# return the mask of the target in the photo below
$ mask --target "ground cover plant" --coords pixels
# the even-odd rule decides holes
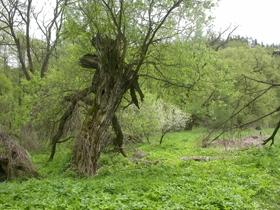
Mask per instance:
[[[0,209],[7,209],[278,209],[280,205],[279,200],[280,178],[279,162],[280,152],[279,144],[272,148],[252,148],[245,151],[227,151],[222,148],[201,148],[196,140],[204,133],[201,129],[190,132],[183,132],[168,134],[163,144],[159,145],[159,136],[152,138],[150,144],[140,144],[129,149],[129,157],[125,159],[119,155],[113,154],[103,154],[100,163],[103,167],[94,178],[80,178],[75,176],[67,170],[68,159],[65,150],[61,148],[57,159],[53,162],[46,165],[45,161],[47,154],[34,155],[34,161],[42,175],[41,179],[31,179],[27,181],[17,181],[2,183],[0,187]],[[203,162],[183,159],[190,156],[203,156],[212,157],[213,160]],[[136,155],[140,151],[144,154],[142,158]]]
[[[0,0],[0,209],[280,209],[279,163],[280,97],[280,45],[263,42],[251,37],[237,35],[239,27],[231,25],[219,30],[213,26],[216,9],[223,0],[35,0]]]

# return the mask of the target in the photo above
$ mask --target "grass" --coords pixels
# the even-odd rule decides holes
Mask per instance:
[[[200,148],[198,141],[202,131],[196,130],[192,132],[180,132],[167,135],[162,145],[158,144],[159,138],[153,138],[150,144],[140,144],[127,149],[130,157],[126,159],[119,155],[111,154],[103,154],[100,161],[101,167],[97,176],[90,178],[81,178],[74,176],[72,172],[66,169],[71,152],[61,147],[56,158],[52,163],[46,164],[47,154],[38,154],[33,157],[43,178],[39,179],[31,179],[27,181],[15,181],[0,184],[0,209],[78,209],[183,209],[280,209],[280,148],[279,144],[271,148],[255,148],[245,151],[226,151],[222,149],[208,148]],[[185,156],[208,156],[215,157],[215,160],[207,162],[185,161],[180,159]],[[136,162],[131,160],[135,150],[143,151],[147,157]]]

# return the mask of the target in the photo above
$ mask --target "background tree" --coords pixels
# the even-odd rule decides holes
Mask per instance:
[[[279,58],[274,56],[271,49],[262,47],[259,45],[252,44],[250,40],[242,38],[234,38],[227,45],[227,47],[219,51],[219,58],[227,65],[226,67],[231,73],[232,83],[234,86],[233,90],[236,97],[231,103],[230,101],[231,110],[225,118],[219,121],[216,126],[205,139],[211,141],[217,140],[219,138],[226,132],[235,129],[245,129],[251,126],[258,127],[274,127],[276,123],[276,133],[277,131],[278,119],[277,115],[279,107],[278,96],[279,98],[279,90],[277,85],[279,80],[278,67],[279,69]],[[271,141],[273,142],[275,131],[265,142]],[[228,99],[233,100],[232,95]],[[256,43],[254,39],[252,43]]]
[[[15,46],[15,50],[17,53],[17,59],[19,60],[20,68],[24,74],[27,80],[31,80],[31,73],[35,74],[34,60],[35,54],[33,48],[33,38],[31,35],[31,29],[34,33],[36,23],[44,38],[42,41],[43,45],[43,51],[40,66],[41,77],[44,77],[46,72],[47,72],[49,61],[53,52],[57,45],[60,38],[64,17],[65,7],[67,6],[68,0],[56,0],[53,11],[53,17],[46,19],[41,14],[43,10],[42,8],[39,12],[37,7],[35,9],[33,0],[0,0],[0,32],[11,37],[11,42],[7,43],[7,46],[11,47]],[[38,32],[36,32],[36,33],[38,37]]]

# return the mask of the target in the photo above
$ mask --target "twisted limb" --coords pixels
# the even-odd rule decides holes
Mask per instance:
[[[62,137],[65,126],[67,122],[71,117],[73,113],[78,102],[82,100],[92,92],[91,88],[86,88],[74,94],[65,98],[65,100],[70,101],[70,103],[68,107],[64,113],[61,117],[59,123],[58,128],[55,134],[52,138],[51,143],[51,153],[48,161],[52,161],[54,157],[56,151],[56,147],[58,143],[62,143],[66,141],[60,141],[61,137]]]
[[[112,119],[112,126],[114,131],[116,135],[117,136],[113,139],[113,143],[116,149],[125,157],[127,157],[126,153],[124,152],[123,145],[123,141],[124,137],[120,124],[116,115],[114,115]]]

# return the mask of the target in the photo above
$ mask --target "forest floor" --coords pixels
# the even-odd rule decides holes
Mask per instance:
[[[243,209],[280,209],[280,143],[280,138],[276,139],[276,144],[272,147],[254,147],[244,150],[233,149],[223,146],[217,147],[203,148],[199,145],[202,130],[196,130],[189,132],[181,132],[168,134],[161,145],[159,145],[159,137],[152,138],[150,144],[144,143],[132,146],[126,148],[129,157],[127,158],[111,153],[102,155],[98,175],[91,178],[84,178],[76,177],[67,167],[70,157],[70,150],[61,145],[54,161],[46,164],[48,153],[34,154],[33,159],[42,177],[38,179],[32,179],[25,181],[16,181],[0,183],[0,209],[35,209],[130,209]],[[194,161],[198,156],[203,161]]]

